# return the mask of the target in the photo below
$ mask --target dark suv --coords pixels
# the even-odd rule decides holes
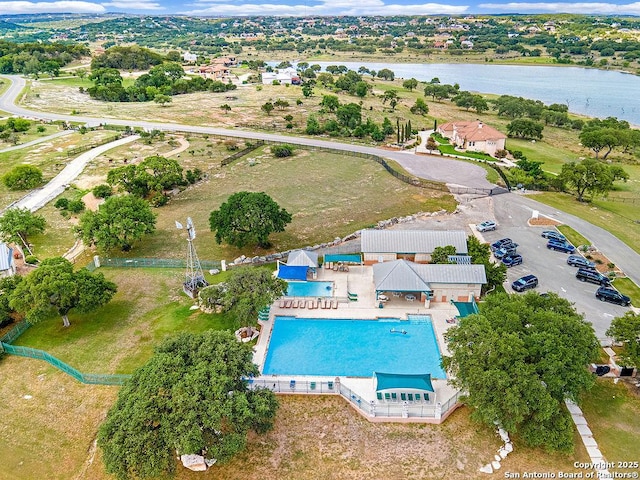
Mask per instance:
[[[537,287],[538,283],[537,277],[533,275],[527,275],[518,279],[512,283],[512,289],[518,292],[523,292],[523,291]]]
[[[573,266],[593,270],[596,268],[596,264],[588,260],[580,255],[569,255],[567,259],[567,264]]]
[[[608,277],[594,270],[583,268],[579,268],[576,274],[576,278],[581,281],[593,283],[598,284],[603,286],[607,286],[611,283]]]
[[[631,302],[630,298],[614,289],[609,287],[599,287],[595,295],[598,300],[609,302],[624,306],[630,306]]]
[[[571,254],[575,252],[575,247],[569,243],[552,239],[547,242],[547,248],[552,250],[559,251],[565,253],[571,253]]]
[[[499,249],[510,244],[513,244],[517,247],[517,244],[514,244],[514,242],[509,238],[504,238],[492,243],[490,247],[492,251],[498,250]]]

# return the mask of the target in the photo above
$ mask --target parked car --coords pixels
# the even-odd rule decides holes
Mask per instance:
[[[611,282],[609,278],[597,271],[583,268],[579,268],[576,274],[577,279],[583,282],[588,282],[598,284],[604,286],[608,286]]]
[[[476,226],[477,231],[481,232],[490,231],[496,230],[497,226],[496,222],[492,221],[485,221],[478,224]]]
[[[631,305],[631,301],[629,297],[622,294],[613,288],[601,286],[598,289],[595,294],[596,298],[600,300],[624,306],[628,306]]]
[[[512,243],[511,244],[507,244],[498,249],[499,250],[494,251],[494,256],[498,259],[502,259],[503,257],[516,254],[516,251],[517,245]]]
[[[566,242],[559,241],[551,239],[547,242],[547,248],[552,250],[559,251],[565,253],[575,253],[576,250],[574,246]]]
[[[503,238],[491,244],[491,250],[494,251],[500,248],[504,245],[506,244],[513,243],[513,241],[509,238]]]
[[[502,262],[505,266],[510,267],[522,264],[523,260],[522,255],[518,254],[513,253],[515,254],[506,255],[502,258]]]
[[[566,237],[560,233],[556,231],[552,230],[545,230],[547,231],[543,231],[541,235],[543,238],[560,240],[561,241],[565,242],[566,241]]]
[[[538,283],[537,277],[533,275],[527,275],[518,279],[512,283],[512,289],[518,292],[523,292],[523,291],[537,287]]]
[[[596,264],[588,260],[580,255],[569,255],[567,259],[567,265],[593,270],[596,268]]]

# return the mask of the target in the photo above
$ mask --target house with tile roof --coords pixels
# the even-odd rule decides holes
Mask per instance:
[[[480,152],[495,156],[496,151],[505,149],[506,135],[498,130],[480,121],[458,121],[454,122],[450,122],[440,125],[436,131],[449,140],[457,148],[469,151]]]

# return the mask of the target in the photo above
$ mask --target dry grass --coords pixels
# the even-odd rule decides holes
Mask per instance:
[[[227,464],[215,466],[205,473],[195,473],[179,467],[177,478],[183,480],[202,478],[214,480],[273,480],[316,479],[335,480],[384,478],[392,480],[419,479],[468,479],[481,478],[478,468],[492,459],[500,444],[498,436],[488,428],[470,421],[468,410],[463,408],[455,412],[441,425],[397,424],[372,424],[359,415],[340,398],[332,396],[315,397],[295,396],[279,396],[280,406],[274,430],[263,436],[251,436],[248,450]],[[576,453],[570,456],[550,454],[516,445],[516,451],[503,463],[503,469],[517,472],[570,470],[574,461],[584,461],[589,458],[582,447],[577,448]],[[98,453],[96,460],[83,478],[99,480],[111,478],[104,473]]]

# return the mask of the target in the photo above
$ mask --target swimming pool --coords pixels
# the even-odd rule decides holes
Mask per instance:
[[[290,281],[288,283],[287,296],[306,297],[331,297],[333,294],[333,282],[329,281]]]
[[[317,319],[276,316],[262,374],[352,376],[371,377],[373,372],[413,374],[430,373],[433,378],[447,378],[440,364],[440,353],[430,316],[411,316],[409,321],[395,319],[361,320],[343,319]]]

